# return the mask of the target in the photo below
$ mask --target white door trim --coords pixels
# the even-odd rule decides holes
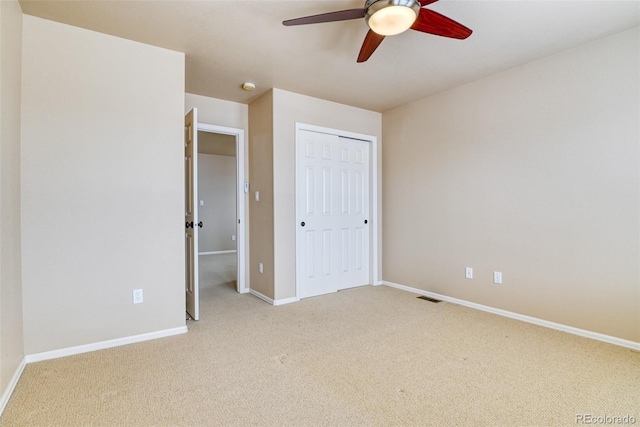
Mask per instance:
[[[378,165],[379,151],[378,138],[374,136],[309,124],[297,122],[295,124],[295,150],[298,150],[298,142],[300,138],[300,131],[309,131],[323,133],[365,141],[371,143],[370,150],[369,198],[370,204],[369,208],[371,221],[370,249],[369,253],[370,259],[369,265],[370,271],[370,280],[372,285],[377,285],[380,283],[379,266],[379,210],[378,212],[379,188],[378,180],[379,172]],[[296,298],[299,298],[300,294],[298,276],[298,267],[296,261]],[[299,213],[296,206],[296,224],[300,223]],[[297,154],[294,150],[296,161],[296,171],[297,169]],[[299,230],[296,226],[296,235]]]
[[[236,136],[236,170],[237,174],[236,181],[237,186],[236,190],[237,212],[237,216],[236,220],[241,222],[237,226],[237,292],[246,294],[249,290],[246,285],[246,231],[247,223],[245,202],[245,182],[247,181],[245,175],[245,134],[244,129],[228,127],[210,124],[198,123],[197,130],[201,131]]]

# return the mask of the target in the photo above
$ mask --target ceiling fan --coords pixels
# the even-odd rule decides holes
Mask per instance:
[[[439,0],[366,0],[364,8],[349,9],[304,17],[283,21],[283,25],[288,26],[311,24],[364,18],[370,29],[366,36],[357,59],[358,63],[367,61],[386,36],[399,34],[409,29],[450,38],[465,39],[471,35],[472,30],[453,20],[433,11],[423,7],[433,3]]]

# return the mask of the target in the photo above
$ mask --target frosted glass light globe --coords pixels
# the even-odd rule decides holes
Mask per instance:
[[[382,8],[377,11],[369,18],[368,23],[371,29],[379,35],[388,36],[399,34],[409,29],[413,24],[417,18],[417,14],[412,8],[405,6],[399,6],[395,5]]]

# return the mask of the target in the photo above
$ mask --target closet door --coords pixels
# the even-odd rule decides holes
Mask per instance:
[[[298,135],[296,150],[296,202],[297,234],[296,262],[299,297],[304,298],[334,292],[341,289],[370,284],[369,269],[369,143],[329,134],[302,130]]]
[[[369,194],[369,158],[370,142],[340,137],[339,183],[339,210],[338,214],[340,226],[340,266],[341,279],[338,289],[343,289],[370,284],[369,265],[369,250],[370,246],[369,219],[370,207]]]

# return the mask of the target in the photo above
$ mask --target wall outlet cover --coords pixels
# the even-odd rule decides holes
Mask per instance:
[[[502,284],[502,273],[500,272],[494,272],[494,283],[498,284]]]
[[[465,277],[468,279],[472,279],[473,277],[473,268],[467,267],[465,270]]]
[[[141,289],[136,289],[138,290],[133,290],[133,304],[138,304],[143,303],[143,290]]]

